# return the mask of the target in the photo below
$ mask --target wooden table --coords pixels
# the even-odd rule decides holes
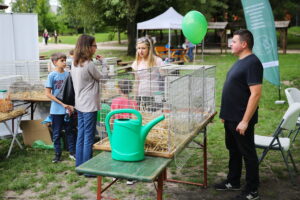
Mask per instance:
[[[37,103],[44,102],[51,102],[51,100],[49,99],[28,99],[30,98],[26,99],[16,99],[12,98],[11,100],[14,102],[20,101],[22,102],[26,102],[23,104],[30,104],[26,109],[30,108],[30,117],[31,115],[30,119],[33,120],[34,118],[34,114],[37,104]]]
[[[13,113],[15,112],[13,111],[9,113],[11,113],[10,116],[4,119],[0,119],[0,123],[4,123],[4,124],[6,128],[12,136],[13,138],[10,145],[7,156],[6,155],[7,159],[9,157],[13,147],[13,146],[16,141],[18,145],[22,150],[23,148],[23,147],[19,141],[16,136],[17,136],[18,129],[21,121],[22,116],[27,112],[24,110],[20,110],[20,112]],[[10,120],[12,120],[12,129],[9,127],[7,123]],[[16,126],[14,125],[14,121],[16,118],[17,122]]]
[[[88,161],[77,167],[76,171],[80,173],[92,174],[97,176],[98,182],[97,196],[97,200],[103,199],[102,193],[106,190],[118,180],[118,178],[125,179],[129,179],[134,180],[145,182],[157,182],[156,191],[157,189],[157,200],[162,200],[163,192],[163,183],[166,172],[167,165],[173,160],[171,159],[157,157],[145,156],[145,159],[143,161],[135,162],[125,162],[113,160],[110,152],[102,152]],[[115,177],[117,179],[110,183],[109,185],[102,189],[102,176]]]
[[[184,144],[179,148],[177,153],[179,154],[183,149],[187,147],[189,143],[193,141],[197,144],[202,151],[203,165],[203,183],[192,182],[172,179],[167,179],[167,167],[171,161],[173,161],[174,157],[170,158],[157,157],[149,156],[145,156],[145,160],[138,162],[124,162],[113,160],[111,157],[111,152],[103,152],[86,162],[76,168],[77,172],[90,174],[98,176],[97,200],[100,200],[102,197],[102,193],[106,190],[113,184],[118,180],[115,180],[108,185],[102,190],[102,176],[106,176],[124,179],[139,180],[137,181],[150,182],[157,181],[157,187],[156,185],[157,195],[157,200],[162,200],[163,188],[163,182],[181,183],[199,186],[205,188],[207,187],[207,173],[208,169],[207,162],[207,129],[206,127],[210,121],[211,122],[216,114],[216,112],[214,112],[204,121],[200,124],[196,130],[194,130],[194,135]],[[201,133],[203,138],[202,142],[197,142],[193,139]]]

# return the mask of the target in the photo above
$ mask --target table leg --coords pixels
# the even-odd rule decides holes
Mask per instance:
[[[97,200],[101,200],[102,186],[102,176],[97,176],[98,183],[97,194]]]
[[[17,133],[18,129],[21,119],[21,117],[17,117],[17,125],[15,126],[13,125],[11,130],[10,128],[5,121],[4,124],[6,127],[8,131],[9,131],[13,138],[10,146],[9,149],[8,153],[6,157],[7,158],[9,157],[13,147],[15,141],[16,141],[20,148],[23,149],[23,147],[19,141],[16,136],[17,136]]]
[[[158,177],[157,193],[157,200],[162,200],[163,198],[163,182],[165,174],[166,169],[165,168],[163,172],[162,170],[162,172]]]
[[[204,180],[203,187],[206,188],[207,186],[207,130],[205,126],[203,133],[203,164],[204,174],[203,172]]]
[[[34,116],[34,103],[33,102],[29,103],[31,104],[30,108],[31,106],[31,120],[33,120]]]

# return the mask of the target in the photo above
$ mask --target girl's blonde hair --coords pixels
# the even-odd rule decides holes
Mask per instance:
[[[148,67],[152,67],[156,65],[155,55],[154,51],[153,42],[151,38],[147,36],[143,37],[142,37],[137,40],[137,42],[136,47],[139,44],[146,44],[148,48],[148,50],[147,63]],[[139,62],[141,58],[139,56],[138,51],[136,51],[136,59],[137,63]]]
[[[94,42],[95,42],[95,38],[92,36],[83,34],[78,38],[75,49],[74,50],[74,65],[75,67],[79,65],[82,66],[82,65],[85,61],[89,61],[92,60],[93,53],[91,49]]]

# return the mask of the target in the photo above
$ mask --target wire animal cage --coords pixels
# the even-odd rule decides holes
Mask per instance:
[[[40,71],[46,67],[47,67],[47,63],[40,61],[14,61],[16,62],[4,63],[0,63],[0,69],[1,73],[0,80],[0,88],[7,90],[9,95],[12,100],[30,100],[34,99],[39,100],[48,100],[44,93],[44,88],[45,76],[43,81],[42,79]]]
[[[147,155],[166,157],[172,157],[181,150],[196,136],[206,123],[215,114],[215,66],[195,66],[165,66],[161,68],[152,68],[148,70],[142,70],[122,75],[113,76],[106,80],[102,85],[101,99],[103,111],[100,110],[99,115],[107,113],[107,107],[112,110],[119,109],[130,108],[139,110],[143,117],[143,124],[147,123],[153,119],[163,114],[165,115],[165,120],[159,123],[151,130],[146,139],[145,146],[145,150]],[[98,118],[100,123],[101,140],[94,145],[94,149],[105,150],[110,150],[109,139],[105,137],[106,131],[103,125],[104,116]],[[115,118],[134,118],[134,116],[127,114],[115,115]]]

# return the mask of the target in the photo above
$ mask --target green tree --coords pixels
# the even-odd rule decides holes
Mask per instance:
[[[13,2],[12,7],[12,11],[15,12],[30,13],[34,12],[34,10],[37,4],[37,0],[20,0]]]
[[[51,13],[50,12],[50,6],[48,0],[37,0],[37,3],[35,9],[34,7],[34,12],[38,14],[38,22],[39,30],[49,29],[47,30],[49,31],[53,31],[55,27],[54,23],[55,19],[55,15]]]

